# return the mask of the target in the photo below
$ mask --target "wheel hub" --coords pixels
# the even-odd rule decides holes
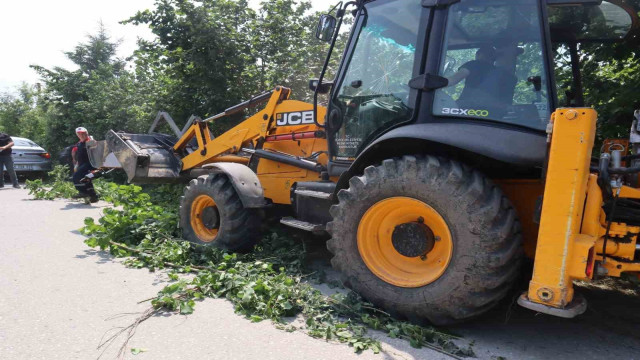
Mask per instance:
[[[201,218],[204,226],[209,229],[214,229],[219,227],[219,215],[217,207],[208,206],[202,210]]]
[[[358,226],[357,237],[358,250],[363,261],[370,271],[383,281],[396,286],[410,288],[424,286],[433,282],[443,275],[452,257],[453,249],[453,241],[451,233],[445,219],[434,208],[422,201],[407,197],[392,197],[380,201],[372,205],[363,215]]]
[[[201,194],[196,197],[191,204],[190,219],[190,224],[196,236],[203,242],[210,242],[215,241],[220,223],[220,216],[214,200],[209,195]]]
[[[432,230],[422,222],[411,222],[396,226],[391,237],[393,246],[397,252],[404,256],[412,258],[425,256],[428,253],[434,248],[435,241],[435,237]]]

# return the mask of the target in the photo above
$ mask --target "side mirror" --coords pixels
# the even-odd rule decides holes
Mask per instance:
[[[309,88],[310,90],[315,92],[317,87],[318,89],[318,93],[321,94],[325,94],[329,92],[334,83],[332,82],[323,82],[318,88],[318,79],[310,79],[309,82]]]
[[[316,33],[316,38],[322,41],[331,42],[336,26],[337,21],[335,17],[325,14],[320,17],[317,28]]]

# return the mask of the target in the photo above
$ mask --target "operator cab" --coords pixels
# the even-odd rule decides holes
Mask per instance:
[[[448,79],[448,85],[436,91],[433,109],[434,116],[458,117],[511,124],[537,130],[544,130],[549,119],[552,106],[546,60],[541,18],[537,1],[462,1],[451,6],[449,11],[439,75]]]
[[[358,2],[358,10],[342,62],[332,86],[326,125],[329,134],[330,170],[342,162],[344,170],[374,143],[391,131],[404,125],[417,124],[449,124],[487,126],[511,130],[515,137],[523,137],[530,148],[512,151],[529,151],[535,155],[518,155],[499,160],[506,163],[529,157],[529,165],[541,166],[545,152],[545,130],[551,114],[559,106],[583,106],[577,44],[587,41],[619,41],[628,38],[637,25],[637,16],[632,9],[615,1],[575,0],[468,0],[436,2],[429,1],[376,0]],[[572,89],[567,93],[560,91],[563,102],[559,104],[554,76],[554,59],[563,56],[563,51],[572,54]],[[476,141],[503,143],[503,150],[513,145],[506,142],[516,138],[503,138],[479,140],[461,137],[458,142],[444,145],[465,149],[465,143]],[[325,19],[323,37],[327,39]]]
[[[448,78],[449,83],[447,87],[437,90],[434,105],[434,114],[444,116],[458,115],[473,118],[480,118],[540,130],[544,129],[555,106],[585,106],[579,67],[578,44],[588,42],[606,42],[621,41],[629,36],[636,18],[632,9],[606,1],[583,4],[550,4],[541,13],[535,1],[462,1],[450,7],[448,17],[444,48],[439,75]],[[571,92],[559,89],[561,102],[555,96],[556,88],[548,68],[557,74],[566,70],[559,59],[568,54],[573,68]],[[545,49],[544,16],[546,12],[552,51]],[[548,51],[552,60],[546,61]]]

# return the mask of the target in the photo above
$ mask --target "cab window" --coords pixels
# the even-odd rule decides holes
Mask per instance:
[[[424,9],[419,1],[404,1],[380,0],[363,5],[366,11],[362,12],[358,20],[361,25],[353,40],[354,48],[346,62],[346,68],[331,105],[341,113],[341,123],[336,125],[331,130],[335,133],[331,145],[334,160],[353,160],[357,155],[376,135],[392,126],[410,120],[414,110],[410,100],[411,90],[408,85],[413,76],[419,25],[424,19],[423,13]]]
[[[435,101],[433,109],[434,115],[449,117],[468,118],[509,123],[541,130],[545,128],[550,116],[549,85],[546,69],[538,2],[534,0],[501,1],[497,0],[463,0],[450,7],[447,24],[444,49],[439,74],[449,80],[449,85],[436,91]]]

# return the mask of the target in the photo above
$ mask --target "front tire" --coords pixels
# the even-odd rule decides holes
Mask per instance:
[[[185,190],[180,203],[180,226],[183,232],[183,238],[197,245],[212,246],[235,252],[245,252],[251,250],[260,238],[260,226],[261,220],[259,212],[254,209],[248,209],[244,207],[235,189],[227,177],[222,174],[212,174],[201,176],[190,181]]]
[[[379,166],[368,166],[363,175],[350,179],[349,188],[338,192],[339,203],[331,208],[332,220],[327,227],[332,237],[327,243],[328,250],[333,253],[332,266],[342,274],[344,283],[365,298],[392,313],[416,321],[427,320],[437,325],[456,323],[478,315],[488,310],[506,295],[518,274],[522,256],[520,225],[514,209],[501,190],[482,174],[457,162],[430,156],[424,157],[405,156],[401,159],[387,159]]]

